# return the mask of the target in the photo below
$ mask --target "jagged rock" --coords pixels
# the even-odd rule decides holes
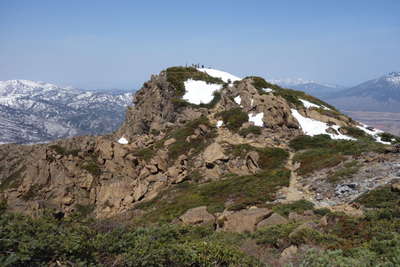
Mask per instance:
[[[392,191],[397,192],[399,192],[400,194],[400,182],[397,182],[391,185],[391,187]]]
[[[176,142],[176,139],[175,138],[171,138],[169,139],[164,142],[164,146],[166,146],[166,147]]]
[[[253,151],[252,151],[248,153],[246,157],[246,165],[248,169],[251,173],[256,173],[259,169],[258,161],[259,159],[259,155],[257,152]]]
[[[199,224],[207,224],[214,223],[215,221],[215,217],[207,211],[207,207],[205,206],[200,206],[202,207],[193,208],[189,210],[179,218],[184,224],[198,225]]]
[[[293,245],[289,246],[289,247],[284,249],[280,255],[280,257],[279,262],[283,263],[287,262],[293,258],[298,252],[298,247]]]
[[[148,189],[148,182],[146,181],[139,181],[138,185],[135,188],[133,196],[134,200],[137,201],[141,199],[144,196]]]
[[[256,230],[257,224],[272,213],[272,211],[266,208],[253,208],[255,209],[244,210],[233,213],[226,216],[225,217],[222,230],[226,231],[235,232],[241,233],[246,232],[253,232]]]
[[[83,136],[46,144],[29,146],[7,145],[0,145],[0,182],[4,182],[10,177],[14,178],[12,185],[0,184],[5,187],[1,194],[6,198],[10,208],[29,213],[32,205],[39,210],[43,205],[31,204],[35,201],[42,201],[60,208],[67,214],[73,210],[75,206],[82,203],[95,206],[95,216],[103,218],[116,215],[135,208],[135,202],[154,198],[162,189],[185,180],[191,174],[198,172],[203,180],[217,180],[230,174],[247,175],[260,171],[259,154],[253,150],[244,157],[232,158],[227,146],[245,144],[260,148],[271,147],[287,148],[290,141],[295,137],[303,134],[296,119],[292,115],[292,109],[297,109],[302,115],[343,126],[351,126],[348,118],[338,115],[320,114],[317,110],[300,108],[278,94],[260,92],[254,85],[254,78],[247,78],[222,89],[219,102],[213,107],[209,108],[184,104],[174,85],[168,82],[167,75],[164,71],[157,75],[152,76],[134,96],[134,105],[128,108],[125,121],[121,128],[113,134],[102,136]],[[264,125],[260,135],[247,138],[225,127],[215,128],[211,126],[221,119],[217,113],[239,107],[250,115],[260,114]],[[203,152],[193,149],[182,155],[175,161],[168,157],[176,140],[169,133],[202,116],[212,123],[202,123],[183,137],[187,142],[200,141],[209,144]],[[265,219],[272,212],[262,209],[251,209],[230,214],[224,213],[226,221],[222,228],[238,232],[254,231],[261,220]],[[33,199],[26,201],[24,199],[32,189],[36,189]],[[123,137],[129,140],[129,144],[119,144],[118,140]],[[240,105],[233,100],[236,96],[241,96]],[[253,122],[246,122],[242,127],[249,127]],[[374,157],[377,162],[385,159]]]
[[[273,213],[272,215],[258,223],[257,225],[257,229],[260,229],[264,227],[268,227],[276,225],[284,224],[288,223],[288,220],[282,216],[276,213]]]
[[[212,143],[212,144],[208,146],[205,150],[203,154],[203,158],[206,163],[212,163],[218,160],[225,159],[227,158],[224,153],[224,150],[220,144],[216,143]]]

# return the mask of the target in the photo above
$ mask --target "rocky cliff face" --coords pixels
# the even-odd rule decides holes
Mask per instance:
[[[207,199],[213,199],[225,207],[245,207],[267,201],[276,201],[279,195],[287,195],[283,189],[290,186],[291,160],[288,156],[294,152],[290,145],[291,141],[306,134],[310,135],[327,134],[333,139],[355,139],[354,132],[370,131],[370,139],[384,142],[376,131],[365,128],[321,101],[303,93],[286,89],[270,84],[258,77],[250,77],[234,81],[224,81],[224,77],[210,76],[204,71],[180,67],[168,69],[153,77],[134,95],[134,106],[128,108],[126,119],[122,127],[113,134],[104,136],[90,136],[61,140],[46,145],[0,145],[0,182],[1,198],[6,201],[10,210],[33,214],[39,213],[48,208],[68,214],[75,212],[91,213],[100,219],[130,213],[140,217],[144,213],[151,214],[152,210],[146,210],[143,203],[161,203],[171,197],[170,192],[175,192],[174,197],[180,196],[178,184],[187,184],[192,190],[222,185],[233,192],[225,194],[220,192],[209,197],[201,198],[201,204],[206,204]],[[220,87],[209,103],[194,104],[195,100],[187,95],[189,91],[204,90],[214,83]],[[236,181],[240,177],[240,182],[256,182],[260,190],[248,195],[234,191]],[[182,212],[197,205],[199,197],[188,204],[181,203]],[[199,195],[207,196],[208,191]],[[261,215],[257,222],[265,218]]]

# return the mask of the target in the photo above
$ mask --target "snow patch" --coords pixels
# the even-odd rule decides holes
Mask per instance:
[[[241,98],[242,97],[238,96],[234,98],[234,101],[239,105],[241,105]]]
[[[198,70],[202,72],[204,72],[211,76],[216,78],[220,78],[222,80],[226,83],[230,80],[233,84],[233,82],[241,80],[242,79],[238,77],[226,72],[214,69],[208,68],[199,68]]]
[[[300,125],[304,133],[305,134],[311,136],[323,134],[327,134],[333,139],[354,140],[356,140],[355,139],[349,136],[344,135],[339,132],[338,132],[339,126],[336,125],[330,126],[334,129],[339,133],[337,134],[328,133],[326,130],[330,127],[326,123],[309,118],[303,116],[295,109],[291,109],[292,115],[296,118]]]
[[[214,98],[213,94],[215,91],[219,91],[222,87],[222,85],[218,84],[209,84],[204,81],[190,79],[184,82],[186,92],[183,97],[183,99],[193,104],[209,103]]]
[[[318,108],[322,108],[326,110],[328,110],[330,109],[322,105],[318,105],[316,104],[303,99],[299,99],[303,104],[306,108],[314,108],[312,107]]]
[[[254,115],[250,114],[249,115],[249,121],[253,122],[255,126],[263,127],[264,125],[263,121],[262,120],[264,116],[264,113],[262,112]]]
[[[223,121],[219,120],[219,122],[218,120],[216,125],[218,128],[222,126],[223,125]]]
[[[270,88],[262,88],[263,91],[269,93],[273,92],[274,90]]]
[[[118,141],[119,144],[121,144],[125,145],[129,143],[127,139],[125,137],[121,137]]]
[[[364,124],[361,125],[363,126],[358,126],[356,127],[362,130],[366,133],[372,136],[376,141],[377,142],[388,145],[392,144],[389,142],[387,142],[383,141],[379,135],[379,134],[383,133],[383,131],[378,129],[373,128],[373,130],[367,128],[371,128]]]

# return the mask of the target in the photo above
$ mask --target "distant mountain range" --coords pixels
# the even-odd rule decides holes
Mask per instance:
[[[95,135],[109,133],[118,128],[124,119],[126,107],[132,103],[132,93],[120,90],[119,91],[113,90],[91,91],[66,87],[61,87],[48,83],[25,80],[10,80],[8,81],[0,81],[0,143],[32,143],[45,142],[56,139],[70,137],[78,135]]]
[[[354,87],[336,92],[329,96],[327,100],[332,104],[343,110],[360,111],[389,112],[400,112],[400,72],[393,72],[378,78],[364,82]]]
[[[344,89],[345,87],[340,85],[330,84],[326,84],[310,80],[305,80],[300,78],[292,79],[280,79],[270,80],[270,82],[281,86],[294,89],[303,91],[309,94],[320,98],[324,98],[329,97],[333,93]]]

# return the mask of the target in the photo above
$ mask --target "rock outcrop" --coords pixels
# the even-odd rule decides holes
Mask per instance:
[[[230,84],[225,83],[210,103],[197,105],[186,101],[183,96],[181,87],[187,79],[205,79],[209,82],[216,79],[192,69],[183,69],[182,73],[172,79],[168,70],[152,76],[134,96],[134,106],[128,108],[125,122],[119,130],[110,135],[77,137],[46,144],[26,146],[14,145],[0,145],[0,198],[6,200],[10,210],[33,214],[37,214],[48,208],[54,209],[67,214],[78,211],[82,213],[92,213],[99,218],[111,217],[134,210],[139,203],[156,198],[162,191],[188,180],[192,183],[202,183],[224,179],[234,176],[255,175],[268,168],[261,165],[262,161],[266,161],[257,149],[276,147],[287,150],[289,141],[303,133],[300,125],[291,112],[295,109],[304,116],[340,126],[351,126],[353,122],[347,117],[336,112],[331,116],[329,112],[321,113],[292,101],[293,96],[282,88],[266,91],[258,85],[260,78],[249,77]],[[278,224],[284,220],[274,215],[262,222],[272,212],[267,209],[257,208],[236,212],[225,216],[223,230],[236,232],[253,231],[261,225]],[[201,207],[186,214],[180,219],[186,224],[211,222],[213,217]],[[229,118],[222,119],[221,112],[237,109],[250,119],[246,121],[239,121],[235,113]],[[252,148],[245,153],[234,151],[240,145]],[[242,134],[242,130],[250,131],[248,135]],[[232,123],[233,128],[227,127],[225,123]]]

